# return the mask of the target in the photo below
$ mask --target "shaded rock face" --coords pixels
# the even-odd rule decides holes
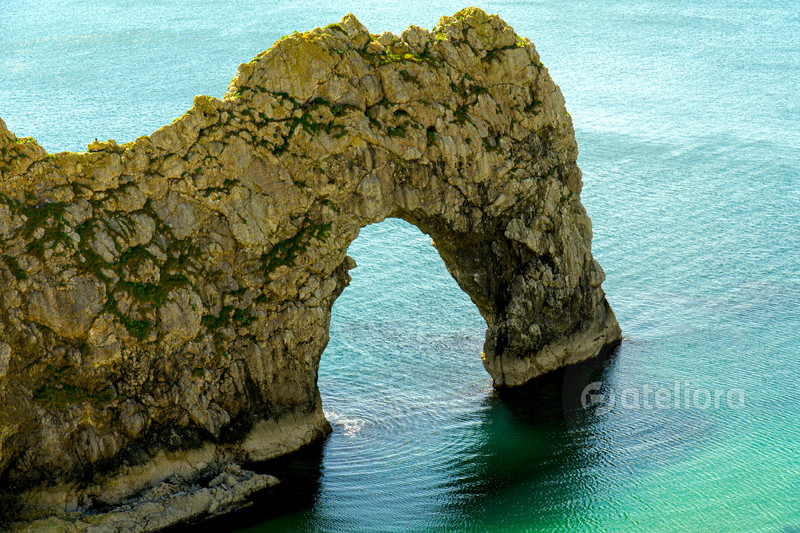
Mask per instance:
[[[495,16],[471,8],[442,19],[432,31],[412,26],[401,35],[372,35],[351,15],[328,27],[285,37],[239,70],[223,100],[198,95],[191,109],[171,124],[130,143],[93,142],[87,152],[49,154],[31,138],[16,138],[0,120],[0,256],[0,484],[36,507],[69,511],[93,504],[118,502],[175,472],[199,471],[213,463],[266,459],[293,450],[328,431],[316,388],[319,359],[328,341],[331,308],[356,263],[345,254],[362,227],[389,217],[403,218],[431,236],[448,270],[472,299],[489,326],[482,358],[497,387],[516,386],[557,367],[587,359],[620,339],[620,330],[600,287],[605,275],[590,253],[591,224],[580,202],[581,180],[573,129],[561,94],[532,45]]]

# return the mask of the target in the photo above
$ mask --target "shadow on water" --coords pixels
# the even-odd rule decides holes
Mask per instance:
[[[590,463],[594,457],[583,449],[583,442],[574,438],[574,422],[569,415],[586,384],[601,378],[608,370],[612,351],[606,351],[596,360],[557,371],[534,380],[524,386],[496,391],[484,400],[480,423],[471,429],[476,434],[463,439],[471,444],[454,459],[445,474],[449,478],[447,490],[449,497],[441,516],[445,523],[435,526],[456,530],[486,530],[519,527],[523,522],[528,527],[552,527],[562,521],[574,501],[591,499],[592,484]]]
[[[447,468],[448,485],[445,491],[449,496],[441,514],[442,523],[430,528],[480,531],[525,529],[555,531],[573,531],[577,524],[588,524],[596,503],[613,498],[615,487],[633,486],[640,479],[692,456],[716,432],[713,422],[701,412],[681,409],[648,410],[640,409],[586,409],[582,403],[587,387],[599,383],[607,384],[606,393],[611,394],[616,386],[631,386],[617,362],[618,349],[607,351],[595,360],[565,368],[520,387],[496,392],[485,399],[480,423],[471,429],[475,434],[463,439],[468,445]]]

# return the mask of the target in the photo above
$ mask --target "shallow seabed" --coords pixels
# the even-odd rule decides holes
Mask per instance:
[[[796,382],[800,360],[800,11],[795,1],[573,1],[561,2],[485,1],[480,7],[500,14],[521,34],[531,38],[562,89],[575,124],[585,185],[582,198],[595,227],[594,254],[608,274],[604,287],[627,338],[615,358],[593,368],[572,369],[507,398],[498,398],[479,360],[485,325],[470,301],[449,276],[427,237],[403,222],[391,220],[365,229],[348,252],[359,262],[351,285],[338,300],[318,382],[334,432],[323,445],[268,466],[288,481],[238,519],[225,518],[217,526],[255,531],[463,531],[755,531],[789,533],[800,532],[800,393]],[[96,137],[125,143],[181,116],[197,93],[221,97],[237,68],[284,34],[333,22],[351,10],[373,31],[402,31],[410,22],[430,28],[440,16],[465,7],[455,2],[188,2],[7,0],[0,3],[0,115],[18,136],[34,135],[49,151],[79,150]],[[592,395],[610,400],[585,410],[577,402],[584,384],[603,383]]]

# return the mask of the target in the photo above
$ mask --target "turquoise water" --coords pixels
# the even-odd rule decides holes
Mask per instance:
[[[573,0],[559,3],[511,1],[481,3],[533,40],[563,92],[575,124],[585,185],[582,197],[594,225],[594,253],[608,275],[604,286],[627,339],[614,358],[596,368],[572,369],[505,399],[497,396],[479,360],[485,325],[471,303],[447,274],[428,237],[403,222],[391,220],[365,229],[348,251],[360,264],[335,306],[330,343],[323,357],[319,385],[334,432],[323,445],[266,467],[287,481],[243,515],[217,523],[221,529],[347,531],[754,531],[792,533],[800,531],[800,248],[800,10],[794,1],[650,1],[626,2]],[[286,33],[332,22],[351,10],[373,31],[401,31],[410,22],[430,28],[441,14],[452,14],[464,5],[451,2],[261,2],[3,1],[0,5],[0,115],[17,135],[34,135],[49,151],[82,149],[94,138],[128,141],[182,115],[196,93],[222,96],[237,67]],[[596,381],[614,402],[583,410],[577,400],[584,384]],[[667,407],[645,402],[647,388],[673,392]]]

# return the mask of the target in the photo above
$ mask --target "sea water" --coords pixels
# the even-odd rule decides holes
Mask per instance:
[[[575,127],[584,179],[582,200],[594,224],[593,254],[608,274],[604,287],[626,337],[619,351],[584,380],[591,388],[586,409],[563,394],[571,370],[510,397],[498,397],[479,360],[486,325],[472,303],[449,276],[427,237],[405,222],[390,220],[365,228],[348,251],[360,264],[332,311],[331,340],[323,356],[319,380],[325,411],[335,430],[323,444],[267,466],[286,481],[246,513],[217,523],[215,527],[253,531],[753,531],[792,533],[800,531],[800,181],[800,14],[796,0],[505,1],[480,3],[532,39],[566,99]],[[195,93],[221,97],[237,68],[285,34],[335,22],[350,10],[374,32],[401,32],[410,22],[425,27],[465,6],[455,2],[241,1],[3,1],[0,5],[0,115],[18,136],[34,136],[50,151],[81,150],[95,138],[125,142],[152,131],[188,110]]]

